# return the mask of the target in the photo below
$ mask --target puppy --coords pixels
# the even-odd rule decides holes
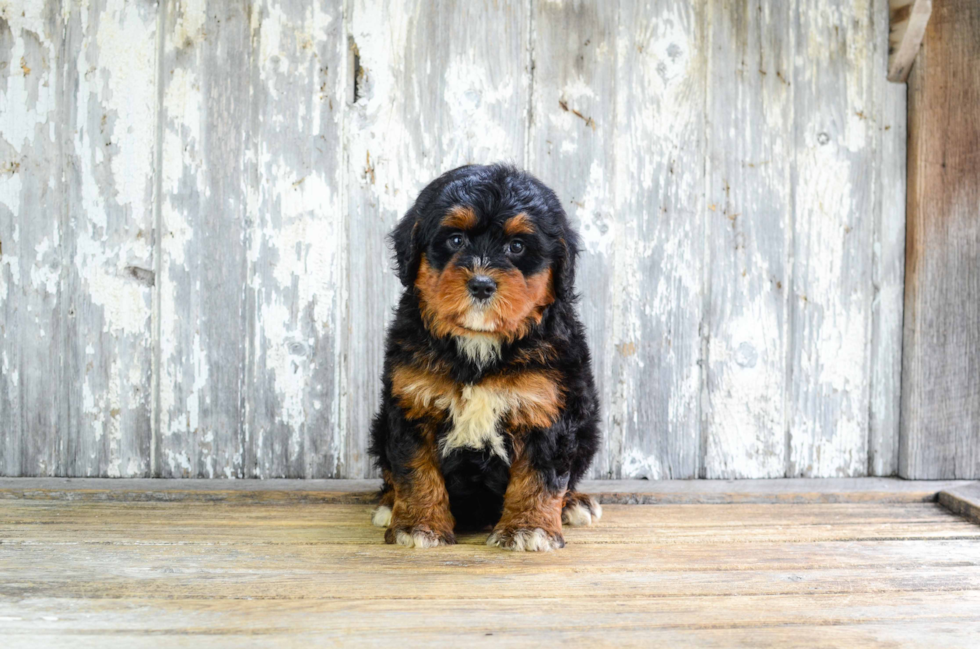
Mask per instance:
[[[371,450],[384,477],[380,504],[373,516],[374,524],[386,528],[385,541],[418,548],[455,543],[454,529],[493,529],[486,543],[510,550],[544,551],[564,547],[562,525],[590,525],[602,512],[596,500],[574,490],[597,450],[599,407],[583,328],[575,312],[573,285],[578,240],[554,192],[531,175],[504,165],[470,165],[447,172],[427,186],[391,234],[398,275],[405,288],[387,336],[382,402],[371,429]]]

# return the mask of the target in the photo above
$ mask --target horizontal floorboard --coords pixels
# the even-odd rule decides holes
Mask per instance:
[[[545,614],[552,628],[614,629],[742,628],[792,624],[817,625],[877,622],[887,620],[922,620],[978,617],[980,593],[927,591],[896,594],[887,601],[874,594],[824,595],[738,596],[635,598],[623,603],[607,599],[537,600],[533,611],[519,601],[488,597],[462,601],[451,609],[435,609],[424,600],[399,598],[277,602],[274,610],[268,601],[239,599],[226,601],[132,599],[128,600],[80,599],[67,602],[55,599],[27,599],[14,606],[0,604],[0,617],[8,622],[7,632],[27,634],[38,628],[54,633],[125,631],[149,634],[176,632],[206,634],[218,631],[265,635],[328,631],[342,625],[345,629],[369,632],[377,627],[378,616],[386,616],[386,631],[420,632],[438,628],[460,632],[506,628],[512,631],[540,629]],[[139,610],[152,607],[158,612],[151,620],[141,620]],[[55,605],[63,605],[58,619],[45,619]],[[705,623],[704,608],[713,610],[712,622]],[[187,610],[193,609],[190,621]]]
[[[863,506],[850,504],[832,505],[797,505],[605,506],[602,524],[593,529],[566,529],[565,536],[569,544],[599,545],[610,544],[648,544],[847,541],[865,539],[943,539],[980,538],[980,527],[952,514],[934,503]],[[3,544],[40,541],[57,544],[98,543],[128,544],[281,545],[357,545],[378,543],[382,531],[368,525],[370,508],[362,506],[320,506],[294,505],[264,519],[238,518],[252,508],[223,505],[199,506],[196,517],[188,505],[152,503],[137,505],[118,503],[94,506],[88,503],[62,503],[54,508],[47,502],[32,516],[25,516],[16,504],[10,514],[0,514],[0,521],[10,521],[4,527]],[[482,545],[486,534],[460,534],[459,544]],[[324,507],[322,519],[310,518],[307,507]],[[302,513],[294,517],[298,507]]]
[[[866,540],[802,542],[792,543],[744,542],[735,551],[726,543],[609,544],[600,557],[593,546],[571,543],[561,552],[549,554],[546,563],[536,554],[493,553],[480,544],[459,545],[452,549],[452,558],[388,547],[377,538],[373,544],[353,545],[281,545],[247,544],[229,545],[193,544],[39,543],[7,543],[1,547],[11,572],[41,565],[83,565],[94,571],[112,571],[117,566],[130,566],[129,571],[152,576],[206,570],[211,574],[251,571],[257,573],[294,570],[323,573],[347,570],[414,573],[419,570],[457,572],[461,569],[478,569],[486,573],[506,574],[515,570],[533,569],[538,572],[602,573],[608,570],[631,570],[648,564],[660,572],[841,569],[915,569],[925,567],[980,566],[980,542],[975,538],[948,540]]]
[[[379,480],[319,480],[131,479],[119,480],[99,478],[0,478],[0,499],[100,501],[185,501],[267,503],[284,502],[373,503],[381,484]],[[583,481],[579,490],[598,496],[602,504],[684,504],[858,502],[933,502],[940,491],[954,489],[969,485],[971,481],[909,481],[896,478],[841,478],[837,479],[699,480],[643,480]]]

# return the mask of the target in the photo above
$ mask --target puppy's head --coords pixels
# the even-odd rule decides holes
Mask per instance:
[[[427,186],[391,234],[400,281],[408,288],[414,287],[428,328],[438,336],[483,334],[511,340],[525,336],[552,303],[572,296],[577,239],[555,194],[531,175],[503,165],[482,166],[470,165],[447,172]]]

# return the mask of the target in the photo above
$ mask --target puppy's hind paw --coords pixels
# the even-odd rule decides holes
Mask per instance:
[[[386,528],[388,527],[391,521],[392,513],[392,509],[385,505],[379,505],[374,511],[372,515],[372,524],[377,527]]]
[[[390,528],[386,531],[385,538],[386,543],[399,545],[411,548],[431,548],[455,544],[455,536],[451,533],[443,533],[435,532],[425,525],[419,525],[409,528]]]
[[[584,494],[575,492],[567,495],[565,504],[562,513],[562,520],[563,524],[571,526],[589,526],[593,525],[599,521],[602,515],[602,509],[600,504],[591,496]]]
[[[514,551],[550,551],[565,547],[564,539],[560,533],[548,532],[541,528],[517,528],[513,529],[505,528],[494,529],[487,541],[487,545]]]

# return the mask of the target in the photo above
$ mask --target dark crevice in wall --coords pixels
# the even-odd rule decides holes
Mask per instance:
[[[361,89],[360,85],[363,79],[364,71],[360,64],[360,58],[358,45],[352,36],[348,36],[348,44],[350,52],[352,91],[352,103],[356,103],[361,96]]]

